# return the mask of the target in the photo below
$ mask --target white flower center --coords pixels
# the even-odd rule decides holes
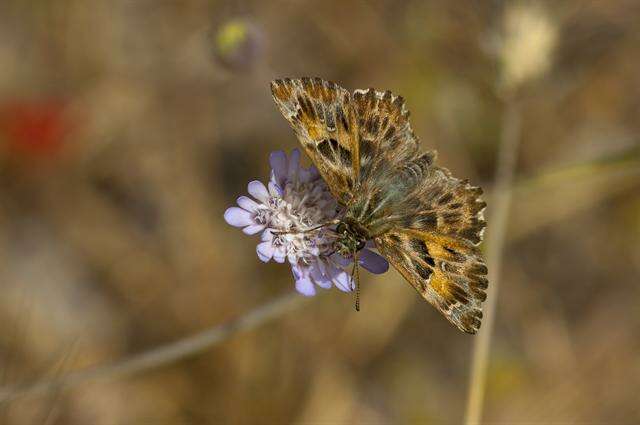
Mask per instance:
[[[259,209],[256,213],[256,222],[261,224],[266,223],[269,228],[282,233],[273,235],[272,243],[275,248],[280,249],[288,256],[290,262],[302,261],[307,262],[320,255],[330,255],[335,237],[332,232],[322,229],[311,231],[305,231],[335,218],[338,211],[336,202],[322,180],[318,179],[311,182],[305,183],[286,182],[282,197],[272,196],[268,202],[268,209]]]

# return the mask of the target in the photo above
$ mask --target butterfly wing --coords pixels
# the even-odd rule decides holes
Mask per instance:
[[[418,150],[418,140],[415,136],[409,122],[409,112],[402,97],[395,95],[390,91],[383,92],[371,88],[363,90],[354,90],[352,100],[358,121],[359,163],[360,169],[359,173],[361,182],[374,181],[380,178],[382,174],[394,168],[399,164],[411,158],[415,157]]]
[[[452,323],[462,331],[473,334],[480,328],[482,316],[481,304],[486,298],[485,290],[488,284],[486,266],[477,248],[472,244],[462,239],[446,236],[435,232],[406,229],[394,229],[376,238],[375,242],[379,250],[411,284],[421,296],[434,306]]]
[[[486,298],[487,269],[480,253],[476,246],[480,243],[485,225],[483,211],[486,205],[480,198],[482,190],[452,176],[447,169],[435,166],[435,152],[419,152],[418,139],[414,136],[402,98],[387,92],[378,92],[371,89],[363,91],[356,90],[353,97],[356,113],[359,119],[360,189],[345,215],[363,226],[374,239],[379,250],[425,299],[437,308],[448,320],[465,332],[474,333],[478,330],[482,319],[481,304]]]
[[[336,199],[343,204],[347,204],[351,198],[353,190],[358,180],[359,162],[357,121],[350,93],[335,83],[316,78],[286,79],[271,81],[271,89],[273,98],[280,111],[289,122],[307,154],[316,166]]]
[[[280,111],[289,122],[306,152],[318,169],[334,195],[342,204],[346,204],[361,187],[362,182],[376,180],[388,169],[415,156],[418,149],[418,140],[414,135],[408,119],[409,113],[405,106],[403,98],[388,91],[382,92],[373,89],[355,90],[352,94],[335,83],[317,78],[294,79],[286,78],[271,81],[271,89],[274,100]]]
[[[387,217],[389,229],[375,238],[377,248],[428,302],[433,305],[451,322],[464,332],[474,333],[479,329],[482,317],[481,304],[486,298],[487,278],[487,268],[477,246],[481,240],[485,224],[483,212],[486,205],[479,197],[482,192],[480,188],[471,186],[466,182],[453,178],[447,170],[436,166],[429,166],[404,203],[394,207],[404,212]]]

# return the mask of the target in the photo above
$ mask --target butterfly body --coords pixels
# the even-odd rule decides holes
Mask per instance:
[[[486,298],[487,270],[477,246],[481,240],[485,223],[482,213],[486,205],[480,198],[482,190],[452,176],[447,169],[435,165],[436,152],[420,152],[418,140],[411,128],[404,100],[388,91],[382,92],[372,89],[349,92],[337,84],[317,78],[273,80],[271,87],[275,102],[296,133],[304,149],[316,166],[339,203],[343,206],[343,214],[337,228],[336,251],[349,256],[363,248],[367,240],[373,240],[377,248],[412,285],[420,295],[437,308],[448,320],[465,332],[476,333],[482,317],[481,303]]]

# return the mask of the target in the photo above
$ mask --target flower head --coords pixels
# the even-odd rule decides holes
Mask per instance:
[[[248,192],[253,198],[242,196],[237,200],[239,207],[232,207],[226,210],[224,218],[230,225],[242,228],[244,233],[250,235],[261,233],[261,242],[256,246],[259,259],[265,262],[272,260],[281,263],[287,262],[291,265],[297,291],[306,296],[315,296],[317,286],[327,289],[334,285],[339,289],[346,292],[352,291],[354,286],[350,275],[346,269],[352,261],[336,253],[333,247],[337,236],[333,226],[326,226],[311,230],[339,217],[341,209],[315,167],[304,168],[300,166],[300,153],[296,148],[288,159],[283,151],[273,152],[270,157],[271,177],[267,186],[257,180],[248,183]],[[386,260],[366,247],[373,247],[370,242],[359,254],[359,264],[373,273],[383,273],[389,268]]]
[[[552,55],[558,41],[558,27],[549,16],[547,12],[537,3],[525,3],[513,2],[507,7],[503,18],[504,32],[500,54],[502,65],[502,82],[506,88],[513,89],[535,78],[542,76],[552,65]]]

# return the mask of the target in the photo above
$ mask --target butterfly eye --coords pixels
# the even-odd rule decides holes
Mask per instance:
[[[346,234],[347,231],[346,226],[344,223],[339,223],[336,229],[337,233],[340,234]]]
[[[367,241],[361,240],[357,242],[356,250],[358,251],[362,250],[365,246]]]

